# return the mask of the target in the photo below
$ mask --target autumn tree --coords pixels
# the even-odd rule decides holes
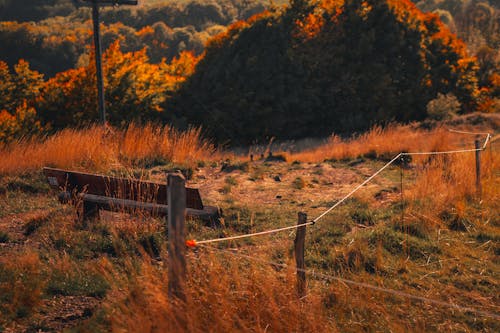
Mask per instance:
[[[434,14],[424,14],[408,0],[327,0],[317,3],[301,0],[296,0],[284,11],[277,10],[233,25],[227,32],[211,40],[193,76],[189,78],[171,103],[177,115],[204,126],[219,140],[231,140],[235,143],[246,143],[268,137],[291,138],[329,135],[333,132],[350,133],[395,120],[405,122],[424,119],[427,115],[427,103],[441,94],[452,94],[456,96],[464,113],[474,110],[478,105],[477,62],[469,56],[464,43],[456,39]]]
[[[24,60],[20,60],[11,71],[5,62],[0,61],[0,142],[6,142],[19,137],[41,132],[41,126],[36,111],[33,106],[36,100],[39,96],[44,83],[43,77],[40,73],[31,70],[28,63]]]
[[[171,62],[162,61],[158,64],[151,64],[145,50],[134,52],[122,52],[120,48],[120,42],[116,41],[103,53],[103,65],[106,105],[109,122],[116,125],[124,125],[132,121],[145,121],[159,119],[165,108],[162,104],[165,100],[193,70],[197,58],[188,52],[182,54]],[[66,71],[58,74],[47,82],[37,106],[43,122],[55,129],[71,126],[81,126],[94,122],[98,119],[95,65],[92,60],[87,66]]]

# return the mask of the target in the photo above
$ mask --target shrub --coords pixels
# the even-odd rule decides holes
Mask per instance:
[[[430,118],[436,120],[440,120],[449,119],[460,111],[461,105],[457,98],[451,93],[445,95],[438,92],[438,97],[428,102],[427,107],[427,113]]]

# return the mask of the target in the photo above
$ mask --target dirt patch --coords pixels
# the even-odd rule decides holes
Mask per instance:
[[[39,243],[34,237],[29,237],[36,232],[36,230],[49,220],[54,213],[54,209],[47,209],[43,210],[36,210],[24,213],[14,214],[1,218],[0,219],[0,231],[7,236],[6,242],[0,242],[0,253],[11,251],[20,251],[29,246],[30,249],[35,249],[40,247]]]
[[[45,300],[44,303],[38,310],[29,320],[29,325],[21,321],[12,323],[10,326],[5,328],[5,333],[42,332],[60,332],[64,330],[75,326],[92,315],[102,301],[94,297],[78,296],[54,296],[53,298]]]

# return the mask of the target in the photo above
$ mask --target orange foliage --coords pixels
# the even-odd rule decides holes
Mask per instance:
[[[166,67],[166,71],[172,75],[181,77],[180,82],[182,82],[193,73],[197,64],[201,57],[196,57],[192,51],[182,51],[179,56],[174,58],[169,64],[163,63]]]
[[[268,10],[267,9],[262,12],[252,15],[251,17],[247,19],[247,22],[251,25],[260,20],[271,16],[273,14]]]
[[[143,38],[147,36],[154,35],[154,29],[150,26],[146,26],[137,32],[137,35]]]
[[[311,39],[317,36],[323,27],[325,23],[323,17],[319,15],[313,13],[309,13],[309,15],[302,21],[298,20],[294,23],[296,23],[296,32],[295,37],[301,38],[306,40]]]
[[[250,22],[241,20],[233,23],[223,32],[207,40],[205,47],[208,48],[220,48],[226,40],[231,39],[239,33],[244,29],[250,27]],[[253,23],[256,20],[254,19]]]
[[[163,112],[163,104],[169,92],[175,91],[179,86],[194,70],[198,58],[189,52],[184,52],[169,64],[164,60],[158,64],[151,64],[145,48],[139,51],[125,53],[121,51],[120,42],[116,40],[106,51],[103,55],[103,72],[107,106],[110,121],[114,124],[119,124],[131,121],[136,119],[149,120],[157,116],[157,112]],[[92,60],[87,66],[60,73],[48,81],[45,86],[44,93],[40,101],[40,110],[44,110],[45,119],[57,128],[86,124],[97,119],[96,104],[95,73],[95,64]]]

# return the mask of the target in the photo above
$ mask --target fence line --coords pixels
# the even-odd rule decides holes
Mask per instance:
[[[486,132],[476,132],[464,131],[452,129],[448,129],[449,133],[450,132],[461,134],[479,135],[490,135],[490,133]]]
[[[486,135],[482,148],[457,150],[427,152],[402,152],[397,155],[378,170],[349,193],[338,201],[317,217],[311,221],[306,223],[274,229],[253,233],[241,235],[197,241],[198,240],[188,240],[186,243],[187,246],[194,247],[200,244],[206,244],[215,242],[219,242],[265,235],[276,233],[309,225],[313,225],[322,218],[349,198],[356,192],[382,172],[384,170],[392,164],[399,158],[403,156],[422,155],[430,155],[451,154],[458,153],[475,152],[484,150],[491,137],[490,133],[478,133],[449,130],[452,132],[467,134]]]
[[[188,246],[194,246],[202,244],[225,241],[251,237],[275,233],[287,230],[294,229],[305,226],[314,224],[314,222],[308,222],[300,224],[286,227],[258,232],[254,233],[235,236],[205,240],[200,241],[192,240],[187,241]]]
[[[383,166],[349,193],[313,220],[308,222],[305,216],[301,221],[299,213],[299,224],[292,226],[269,230],[248,234],[200,241],[190,240],[186,241],[186,245],[193,247],[198,246],[205,248],[211,251],[218,251],[241,257],[250,260],[272,265],[276,267],[288,268],[289,266],[285,264],[269,261],[234,252],[205,245],[209,243],[226,241],[250,237],[275,233],[282,231],[303,227],[314,224],[350,197],[384,170],[398,159],[404,156],[423,155],[433,155],[459,153],[476,152],[476,163],[478,163],[478,156],[480,151],[484,150],[489,142],[491,148],[491,143],[495,141],[497,137],[493,138],[489,133],[479,133],[465,132],[462,134],[487,134],[482,147],[476,138],[476,149],[470,149],[428,152],[401,152]],[[320,273],[300,267],[297,262],[296,272],[303,274],[303,282],[305,286],[305,274],[309,274],[315,277],[329,280],[333,280],[341,282],[345,284],[373,290],[393,295],[411,300],[418,301],[450,308],[464,312],[470,312],[485,317],[500,320],[500,315],[496,313],[485,311],[472,307],[458,305],[453,303],[412,294],[399,290],[382,287],[363,282],[359,282],[341,277]],[[300,292],[298,296],[303,297]],[[461,131],[454,131],[460,134]],[[297,256],[297,247],[295,250]]]
[[[415,295],[398,290],[377,286],[363,282],[359,282],[352,280],[316,272],[310,270],[297,268],[296,270],[317,277],[328,280],[335,280],[350,285],[382,292],[398,296],[409,299],[456,309],[463,312],[471,312],[480,315],[484,317],[488,317],[493,319],[500,320],[500,315],[491,312],[485,311],[470,307],[463,306],[451,303],[422,296]],[[265,260],[242,254],[223,249],[216,248],[211,246],[202,245],[202,247],[212,251],[217,251],[222,252],[257,262],[283,268],[291,268],[288,265],[280,263]]]
[[[400,153],[372,175],[348,194],[338,201],[324,212],[314,219],[313,221],[316,222],[338,206],[343,202],[353,195],[358,190],[369,182],[385,169],[389,166],[400,157],[402,156],[402,153]]]

